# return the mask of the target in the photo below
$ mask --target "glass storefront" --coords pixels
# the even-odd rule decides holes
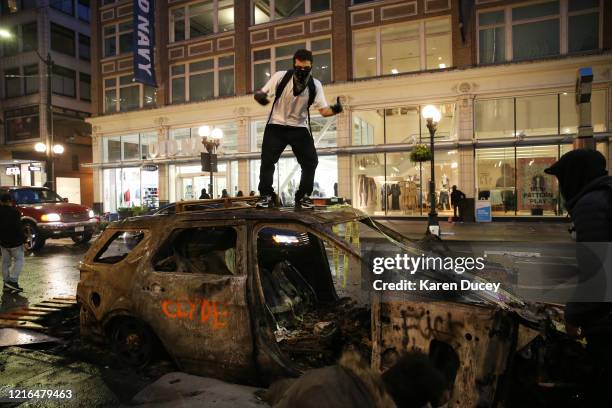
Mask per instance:
[[[558,160],[559,156],[571,149],[571,145],[551,145],[547,146],[529,146],[476,149],[476,178],[478,199],[490,199],[493,215],[521,216],[532,215],[562,215],[562,211],[557,180],[552,176],[545,174],[544,170]]]
[[[491,99],[477,99],[474,103],[474,131],[477,139],[489,139],[562,135],[576,134],[579,120],[575,99],[575,93],[569,92],[564,92],[557,94],[533,95],[527,96]],[[591,100],[592,124],[594,132],[598,133],[607,131],[607,89],[593,90]]]
[[[206,172],[202,172],[200,162],[195,162],[182,165],[169,165],[169,196],[171,202],[177,201],[198,199],[204,187],[210,195],[209,187],[210,181],[210,173]],[[238,190],[238,161],[231,161],[218,163],[218,171],[213,174],[213,198],[221,197],[223,190],[226,190],[229,196],[236,196]]]
[[[127,168],[105,169],[103,172],[103,179],[104,187],[103,191],[104,201],[104,211],[113,213],[118,211],[122,208],[144,207],[149,208],[155,208],[159,206],[159,174],[157,170],[153,171],[148,171],[144,170],[139,167],[129,167]]]
[[[409,152],[352,155],[352,201],[354,206],[370,215],[385,216],[418,216],[427,214],[430,208],[429,197],[430,163],[416,163],[411,161]],[[437,150],[435,158],[435,180],[436,204],[438,213],[442,215],[452,215],[452,208],[450,202],[450,193],[452,186],[458,184],[458,154],[456,150]]]
[[[280,196],[281,202],[287,205],[294,205],[294,197],[300,184],[301,170],[300,166],[296,159],[292,157],[290,158],[281,158],[275,168],[273,187],[276,193]],[[338,175],[337,156],[333,155],[327,155],[318,157],[319,163],[315,173],[314,188],[311,197],[332,197],[337,195],[338,181]],[[251,160],[249,163],[250,176],[249,181],[251,190],[258,194],[260,160]]]

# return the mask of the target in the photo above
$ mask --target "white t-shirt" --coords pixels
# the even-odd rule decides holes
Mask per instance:
[[[299,127],[308,127],[306,106],[307,107],[309,96],[309,91],[308,87],[298,96],[293,96],[293,79],[289,79],[280,97],[274,106],[270,120],[268,123]],[[287,71],[279,71],[275,73],[261,90],[267,93],[270,100],[273,101],[277,87]],[[313,78],[316,90],[315,98],[312,105],[317,109],[328,107],[321,82]]]

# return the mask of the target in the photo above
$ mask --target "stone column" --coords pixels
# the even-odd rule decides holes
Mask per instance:
[[[103,170],[94,166],[93,173],[93,209],[97,214],[101,214],[105,212],[103,200],[104,196]],[[100,126],[92,126],[92,164],[100,164],[103,160],[102,136]]]
[[[160,164],[158,167],[158,195],[160,207],[169,203],[175,201],[175,197],[169,197],[169,183],[174,183],[174,180],[169,180],[169,164]],[[157,117],[154,121],[158,126],[158,143],[162,143],[169,139],[169,126],[165,124],[170,120],[166,117]]]
[[[458,85],[457,90],[460,93],[457,99],[457,111],[458,118],[457,122],[458,126],[458,138],[459,142],[472,142],[474,138],[474,128],[473,124],[474,110],[474,95],[468,92],[473,90],[476,85],[467,83],[462,83]],[[476,191],[476,185],[474,176],[475,172],[474,149],[473,145],[467,145],[459,147],[459,183],[458,188],[464,192],[467,197],[475,197]]]

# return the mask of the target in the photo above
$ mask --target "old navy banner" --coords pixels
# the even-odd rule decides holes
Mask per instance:
[[[134,81],[156,87],[155,73],[154,68],[154,48],[155,44],[154,23],[154,0],[133,0],[133,7],[134,12],[133,17],[133,59]]]

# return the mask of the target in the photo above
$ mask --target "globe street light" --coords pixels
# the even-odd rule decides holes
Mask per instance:
[[[53,153],[56,154],[63,154],[63,153],[65,150],[64,146],[60,144],[57,144],[53,146]]]
[[[36,152],[41,153],[45,153],[47,149],[46,145],[44,143],[40,142],[39,142],[35,144],[34,149]]]
[[[422,117],[426,120],[428,129],[430,134],[430,149],[431,153],[430,170],[430,181],[429,185],[430,201],[430,211],[428,215],[428,225],[426,234],[428,234],[439,237],[440,233],[439,224],[437,219],[438,215],[436,209],[435,180],[434,157],[434,136],[437,129],[437,126],[441,118],[441,113],[434,105],[427,105],[422,110]]]
[[[215,154],[217,149],[220,145],[223,137],[223,131],[219,128],[211,128],[207,125],[203,125],[198,129],[198,133],[202,139],[202,143],[208,152],[206,156],[203,152],[201,155],[202,171],[210,171],[210,178],[209,191],[211,198],[214,198],[213,189],[213,172],[217,170],[216,161],[217,155]]]

